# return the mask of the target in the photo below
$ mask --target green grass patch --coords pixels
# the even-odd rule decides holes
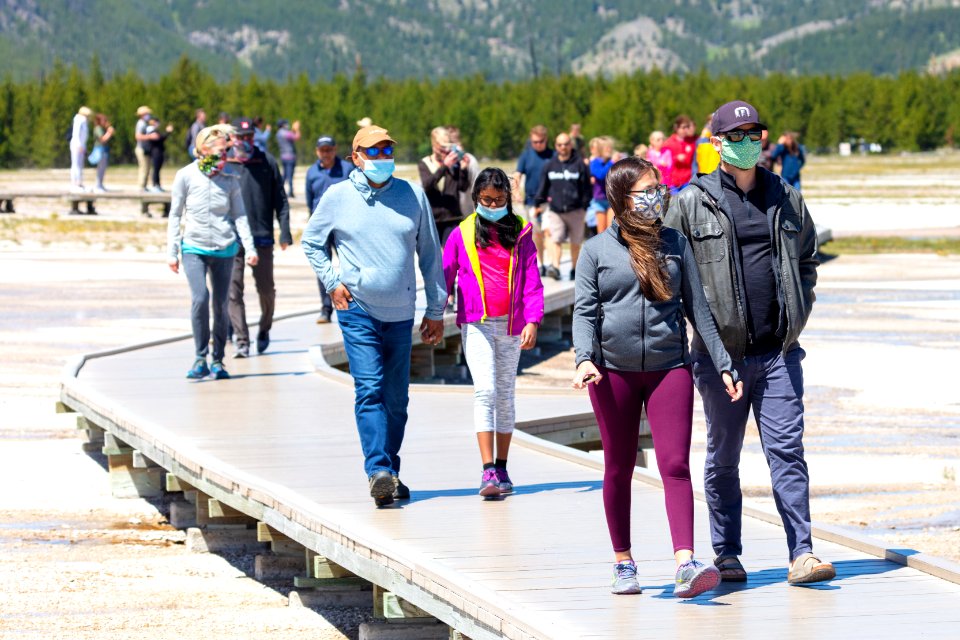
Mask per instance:
[[[960,238],[927,238],[850,236],[835,239],[821,246],[821,251],[826,254],[834,255],[853,254],[912,253],[934,253],[940,255],[960,255]]]

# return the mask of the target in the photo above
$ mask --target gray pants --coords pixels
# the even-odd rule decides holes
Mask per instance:
[[[707,449],[704,486],[710,517],[712,544],[717,555],[742,555],[741,539],[742,497],[739,473],[739,464],[745,429],[751,407],[758,426],[762,447],[770,469],[774,499],[785,529],[790,561],[812,549],[809,497],[809,476],[802,443],[804,421],[802,360],[806,353],[798,347],[783,355],[780,350],[746,358],[733,364],[744,382],[743,399],[734,403],[730,402],[721,379],[708,355],[694,351],[693,371],[696,385],[703,399],[707,428]]]
[[[191,317],[196,354],[197,358],[206,358],[210,347],[210,292],[207,287],[207,276],[209,272],[212,291],[213,331],[213,344],[212,359],[217,362],[223,359],[229,321],[227,310],[227,299],[230,280],[233,269],[233,258],[220,258],[184,253],[181,262],[190,287],[192,300]]]
[[[483,323],[465,323],[461,328],[463,349],[474,383],[474,413],[475,431],[482,432],[513,433],[515,424],[515,386],[520,353],[520,337],[507,334],[507,318],[503,317],[489,318]]]
[[[267,334],[271,330],[275,307],[276,292],[274,278],[273,253],[273,245],[257,247],[258,264],[252,267],[261,313],[259,323],[259,333]],[[248,345],[250,341],[244,299],[245,270],[246,266],[244,250],[242,246],[233,260],[233,268],[229,291],[229,316],[237,346]]]

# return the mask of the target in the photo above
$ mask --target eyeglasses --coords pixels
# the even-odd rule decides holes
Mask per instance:
[[[393,146],[387,146],[382,148],[376,147],[370,147],[363,150],[366,155],[371,158],[377,157],[381,155],[388,157],[393,156],[394,150]]]
[[[645,190],[632,190],[628,192],[633,198],[635,193],[647,199],[651,199],[659,195],[664,196],[669,188],[663,184],[658,184]]]
[[[659,184],[644,190],[638,190],[630,191],[629,195],[634,204],[633,211],[640,215],[642,219],[650,220],[654,220],[662,214],[664,209],[664,198],[668,190],[664,184]]]
[[[556,146],[559,147],[567,147],[571,146],[572,143],[568,142],[566,143],[556,143]]]
[[[536,145],[546,144],[546,139],[531,139],[531,144]]]
[[[494,199],[483,197],[478,199],[478,203],[486,207],[497,208],[501,208],[507,205],[507,198],[508,197],[504,196],[499,198]]]
[[[717,135],[725,137],[731,142],[739,142],[743,140],[745,136],[749,136],[751,140],[755,142],[761,140],[763,131],[759,129],[755,129],[747,131],[737,129]]]

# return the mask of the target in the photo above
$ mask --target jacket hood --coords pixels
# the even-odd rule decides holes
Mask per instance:
[[[393,185],[395,178],[391,177],[384,185],[376,189],[371,186],[366,176],[362,170],[352,171],[349,175],[349,179],[358,191],[368,203],[373,200]]]

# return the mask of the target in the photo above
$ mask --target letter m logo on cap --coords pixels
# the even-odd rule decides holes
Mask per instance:
[[[736,108],[734,112],[734,117],[737,119],[742,119],[750,117],[750,112],[748,108],[742,106]]]

